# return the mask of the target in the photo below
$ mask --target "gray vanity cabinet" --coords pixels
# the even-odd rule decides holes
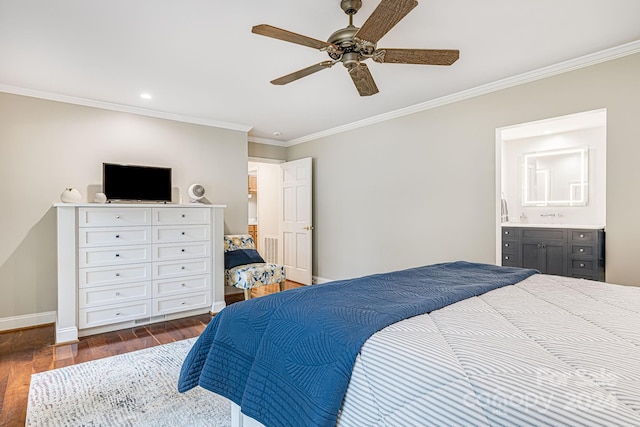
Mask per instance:
[[[537,269],[543,273],[563,276],[567,276],[567,243],[566,239],[567,233],[567,229],[543,228],[523,228],[521,232],[522,267]]]
[[[532,227],[502,227],[502,265],[537,269],[542,273],[604,281],[604,229],[575,229]]]

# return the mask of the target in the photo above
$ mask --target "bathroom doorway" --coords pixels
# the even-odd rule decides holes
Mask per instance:
[[[534,226],[565,225],[569,228],[582,225],[606,225],[606,131],[607,113],[605,109],[591,111],[509,126],[496,129],[496,262],[499,266],[502,260],[501,227],[504,222]],[[566,172],[575,152],[583,153],[582,161],[584,165],[582,178],[569,177]],[[532,169],[530,158],[546,159],[546,166]],[[560,193],[552,184],[562,188],[567,193],[556,199],[552,197],[552,192]],[[549,167],[553,158],[557,167]],[[539,160],[538,165],[545,164]]]

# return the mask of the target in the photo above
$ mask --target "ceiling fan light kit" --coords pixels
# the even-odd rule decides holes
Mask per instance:
[[[326,42],[295,33],[265,24],[256,25],[252,29],[253,33],[325,51],[331,59],[294,72],[271,81],[273,85],[284,85],[322,70],[341,62],[348,71],[356,88],[361,96],[375,95],[379,90],[365,62],[368,58],[379,63],[389,63],[448,66],[453,64],[459,57],[459,50],[417,49],[397,49],[377,48],[377,42],[411,11],[419,4],[416,0],[382,0],[365,22],[360,28],[353,25],[353,17],[362,6],[362,0],[340,0],[341,9],[349,16],[349,25],[332,33]]]

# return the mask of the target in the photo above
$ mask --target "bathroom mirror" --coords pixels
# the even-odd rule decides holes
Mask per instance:
[[[586,206],[588,202],[588,147],[580,147],[557,150],[543,151],[524,154],[523,173],[523,206]]]

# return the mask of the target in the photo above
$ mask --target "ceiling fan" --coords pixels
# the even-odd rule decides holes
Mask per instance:
[[[370,58],[377,63],[390,63],[436,65],[452,65],[459,57],[459,50],[409,49],[397,49],[377,48],[377,42],[419,3],[415,0],[382,0],[363,25],[359,28],[353,25],[353,17],[362,6],[362,0],[340,0],[341,8],[349,17],[349,25],[334,32],[326,42],[295,33],[265,24],[257,25],[252,28],[253,33],[326,51],[331,59],[294,72],[271,81],[275,85],[284,85],[322,70],[341,62],[347,69],[360,95],[369,96],[378,93],[378,88],[367,66],[363,61]]]

